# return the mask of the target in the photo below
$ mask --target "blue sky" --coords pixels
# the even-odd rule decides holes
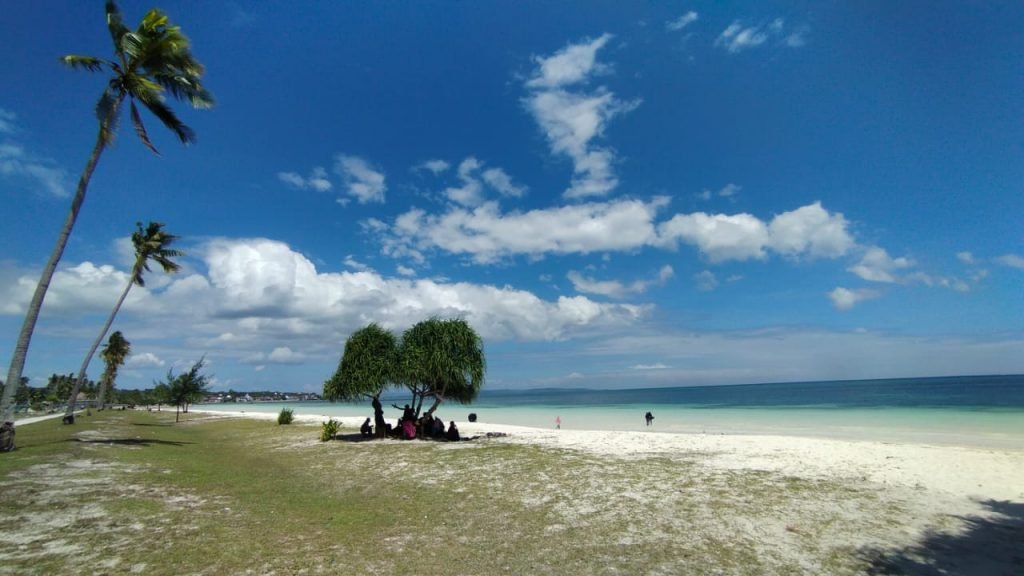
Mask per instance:
[[[115,325],[134,346],[118,386],[144,387],[206,354],[217,388],[321,391],[352,331],[374,320],[398,332],[431,315],[465,317],[486,340],[489,388],[627,387],[1024,372],[1024,235],[1023,6],[1018,3],[422,2],[412,3],[165,2],[160,5],[191,39],[218,105],[206,112],[175,106],[199,142],[185,149],[151,117],[145,118],[160,158],[140,145],[125,118],[118,139],[102,158],[33,339],[25,372],[39,386],[49,374],[73,372],[127,279],[134,222],[156,220],[183,238],[184,269],[171,277],[155,271],[131,295]],[[8,79],[0,109],[0,361],[8,362],[25,308],[97,132],[92,108],[104,85],[103,75],[65,70],[56,59],[63,54],[111,55],[101,2],[46,1],[8,4],[0,28],[0,76]],[[134,26],[150,4],[123,1],[126,22]]]

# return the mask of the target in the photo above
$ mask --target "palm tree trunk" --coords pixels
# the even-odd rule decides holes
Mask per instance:
[[[104,375],[100,380],[97,401],[97,406],[99,411],[103,411],[105,407],[105,400],[109,378]]]
[[[92,359],[113,322],[131,288],[134,283],[134,277],[130,277],[127,284],[110,315],[108,317],[100,333],[93,343],[82,364],[75,380],[69,399],[68,407],[65,416],[70,416],[70,424],[74,421],[74,409],[81,386],[85,378],[87,369]]]
[[[123,95],[115,103],[106,119],[102,121],[94,148],[80,177],[72,203],[53,250],[46,264],[29,305],[14,351],[9,369],[3,396],[0,400],[0,421],[13,423],[13,411],[16,388],[20,383],[30,341],[47,291],[84,201],[89,182],[101,155],[108,143],[105,135],[108,131],[111,119],[115,118],[123,99]]]

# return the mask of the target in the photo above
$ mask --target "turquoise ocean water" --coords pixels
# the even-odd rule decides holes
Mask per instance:
[[[615,390],[578,390],[556,389],[517,391],[484,390],[472,405],[443,404],[437,414],[446,420],[467,421],[469,413],[476,413],[479,422],[554,429],[557,418],[563,429],[640,430],[679,433],[740,434],[772,434],[1024,449],[1024,375],[792,383]],[[275,413],[288,406],[297,413],[330,416],[371,416],[369,402],[355,404],[322,402],[279,402],[265,403],[196,405],[199,409]],[[385,416],[393,422],[401,413],[389,404],[403,405],[409,397],[394,393],[385,402]],[[643,415],[650,410],[655,417],[653,425],[647,428]]]

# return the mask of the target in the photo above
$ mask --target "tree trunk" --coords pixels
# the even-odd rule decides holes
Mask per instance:
[[[376,438],[384,438],[386,434],[386,423],[384,417],[383,408],[378,395],[372,396],[372,405],[374,412],[374,421],[375,423],[374,434]]]
[[[95,146],[80,177],[72,203],[53,250],[45,266],[27,310],[25,318],[14,349],[3,395],[0,399],[0,422],[13,422],[13,414],[15,391],[20,382],[31,338],[47,291],[84,201],[87,188],[99,159],[107,143],[105,136],[111,119],[115,118],[123,99],[122,95],[115,103],[106,119],[101,122]]]
[[[107,378],[101,377],[99,384],[99,389],[97,395],[97,405],[98,411],[103,411],[105,407],[105,400],[107,384],[106,383]]]
[[[443,402],[447,387],[447,382],[445,382],[440,393],[435,395],[435,399],[433,404],[426,414],[430,415],[432,417],[434,413],[441,403]]]
[[[176,423],[179,422],[179,416],[180,404],[176,405]]]
[[[105,373],[101,378],[99,384],[99,388],[97,396],[97,401],[98,411],[104,411],[105,407],[107,391],[111,380]]]
[[[114,308],[102,328],[100,333],[93,343],[79,370],[69,398],[69,404],[66,416],[72,416],[71,422],[73,423],[73,408],[76,402],[83,381],[85,377],[88,366],[113,322],[131,288],[134,283],[134,272],[139,263],[137,262],[130,276],[129,281],[116,303]]]

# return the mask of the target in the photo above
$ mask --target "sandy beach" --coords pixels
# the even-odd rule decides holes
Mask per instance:
[[[318,433],[326,414],[296,414],[293,426],[277,426],[275,412],[194,410],[175,423],[174,412],[112,412],[83,419],[82,429],[25,421],[26,464],[7,477],[9,491],[0,501],[16,520],[1,532],[0,558],[25,568],[43,562],[58,571],[70,551],[111,568],[157,573],[232,573],[242,567],[261,573],[334,573],[340,561],[357,573],[388,574],[426,566],[456,574],[880,574],[946,574],[1015,575],[1024,567],[1024,450],[995,446],[930,444],[908,441],[864,441],[803,436],[549,429],[456,421],[466,442],[353,441],[363,417],[335,416],[344,426],[339,442],[321,442]],[[176,556],[176,565],[151,564],[153,550],[193,550],[206,541],[207,530],[216,530],[223,555]],[[100,524],[116,544],[96,549],[92,527]],[[39,444],[46,434],[68,434],[70,440]],[[168,536],[163,539],[138,541],[149,529]],[[358,529],[363,525],[380,526],[378,535]],[[32,453],[46,449],[53,455],[41,460]],[[296,500],[295,485],[304,487],[304,500]]]
[[[505,435],[485,442],[524,444],[597,458],[602,462],[627,463],[666,459],[691,465],[709,482],[732,486],[727,497],[741,504],[754,495],[793,481],[803,486],[829,487],[813,498],[795,498],[795,507],[747,517],[742,505],[730,507],[705,523],[683,520],[723,538],[735,530],[752,534],[770,553],[799,554],[786,541],[823,517],[833,518],[827,531],[814,536],[837,546],[874,550],[878,573],[1020,574],[1024,568],[1024,549],[1020,545],[1024,524],[1024,450],[979,446],[973,440],[963,446],[935,445],[898,441],[862,441],[779,435],[684,434],[655,432],[541,429],[496,424],[456,422],[464,436],[483,436],[491,432]],[[672,484],[647,483],[642,474],[635,479],[626,478],[593,485],[595,502],[607,502],[612,493],[625,494],[630,507],[646,509],[671,496]],[[299,422],[322,422],[329,417],[321,415],[295,415]],[[347,428],[358,428],[361,418],[338,417]],[[578,518],[588,505],[583,503],[580,510],[566,512],[568,519]],[[275,414],[247,413],[240,416],[273,419]],[[750,495],[735,491],[752,480]],[[212,415],[239,417],[239,413],[208,411]],[[814,563],[809,560],[808,571],[815,572]],[[547,496],[535,496],[542,502],[550,500]]]

